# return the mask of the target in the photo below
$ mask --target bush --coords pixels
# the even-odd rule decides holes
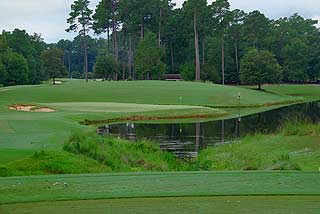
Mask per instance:
[[[195,78],[195,67],[194,63],[190,62],[189,62],[187,63],[186,63],[180,66],[179,70],[184,80],[189,81],[193,81]]]
[[[78,79],[82,78],[82,77],[79,71],[72,71],[71,74],[71,78]]]

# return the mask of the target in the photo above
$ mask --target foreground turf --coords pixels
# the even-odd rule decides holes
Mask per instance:
[[[211,172],[167,173],[138,173],[104,174],[73,175],[49,176],[21,177],[0,178],[0,203],[15,203],[45,201],[70,200],[93,199],[130,198],[158,197],[205,196],[245,196],[249,195],[253,196],[284,195],[320,195],[320,173],[275,172],[263,172]]]
[[[138,213],[144,214],[155,213],[165,214],[170,213],[174,214],[177,213],[199,213],[232,214],[236,213],[257,214],[299,214],[304,213],[313,214],[317,214],[320,209],[320,196],[249,196],[245,197],[239,196],[225,196],[223,197],[183,197],[157,198],[117,199],[74,201],[46,202],[14,204],[0,205],[0,209],[5,213],[49,213],[47,214],[64,213],[67,209],[69,213],[85,214],[90,213],[113,213],[117,214]]]

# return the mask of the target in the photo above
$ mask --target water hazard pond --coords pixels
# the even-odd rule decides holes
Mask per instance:
[[[241,117],[241,110],[239,110],[239,117],[233,119],[213,121],[209,122],[187,123],[178,124],[174,123],[170,124],[160,124],[128,123],[102,126],[98,128],[99,133],[104,135],[109,134],[133,141],[143,139],[151,140],[159,144],[162,149],[172,152],[179,157],[195,157],[201,149],[221,143],[230,143],[249,134],[253,134],[258,132],[263,133],[275,133],[285,122],[300,120],[316,123],[320,123],[320,102],[312,102],[310,103],[304,103],[252,115],[243,117]]]

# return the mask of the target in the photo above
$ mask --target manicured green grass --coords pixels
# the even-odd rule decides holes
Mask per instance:
[[[153,213],[166,214],[171,213],[173,214],[184,213],[188,214],[201,213],[205,214],[209,213],[230,214],[238,213],[255,214],[299,214],[304,213],[313,214],[317,214],[320,209],[319,196],[246,196],[248,197],[234,196],[232,197],[227,196],[223,197],[175,197],[165,198],[121,199],[115,199],[74,201],[49,202],[13,204],[0,205],[0,210],[6,213],[49,213],[47,214],[63,213],[67,210],[71,213],[83,214],[92,213],[111,213],[118,214],[137,213],[146,214]]]
[[[7,91],[2,91],[4,100],[14,103],[48,103],[81,102],[103,102],[126,103],[166,105],[181,105],[208,106],[238,106],[238,94],[241,93],[241,105],[246,106],[269,105],[275,103],[289,102],[295,100],[291,97],[256,91],[237,87],[216,85],[208,83],[178,82],[152,81],[115,82],[90,82],[87,84],[80,80],[68,80],[62,85],[45,85],[25,87],[14,87]]]
[[[3,164],[19,159],[23,158],[27,156],[31,156],[34,152],[34,151],[23,150],[15,149],[1,149],[0,152],[0,165]]]
[[[169,173],[164,172],[154,173],[129,173],[107,174],[67,175],[19,177],[0,178],[0,203],[15,203],[28,202],[47,201],[93,199],[130,198],[161,197],[175,197],[188,196],[192,197],[203,196],[255,196],[262,195],[266,196],[271,195],[320,195],[320,189],[316,187],[320,186],[320,173],[292,172],[263,172],[183,172],[179,173],[175,172]],[[63,184],[68,183],[67,187]]]
[[[120,156],[126,152],[130,146],[114,147],[118,153],[108,147],[109,152],[119,154],[112,157],[98,146],[96,150],[74,150],[73,146],[66,150],[75,153],[60,152],[65,140],[75,130],[79,132],[92,130],[95,128],[80,125],[79,121],[129,117],[141,115],[151,117],[164,116],[181,117],[201,114],[213,117],[232,117],[234,108],[239,106],[237,96],[241,94],[241,107],[260,106],[260,108],[247,108],[243,110],[247,114],[275,108],[274,104],[284,105],[296,101],[302,101],[304,96],[311,100],[317,100],[319,88],[315,86],[306,87],[298,94],[300,86],[266,86],[271,93],[242,88],[200,83],[147,81],[131,82],[91,82],[87,84],[79,80],[69,80],[60,85],[21,86],[0,89],[0,164],[11,162],[6,166],[15,166],[8,171],[13,169],[22,174],[82,173],[103,172],[115,170],[99,158],[115,160],[119,157],[130,166],[130,171],[136,167],[135,163],[161,166],[167,171],[168,167],[162,159],[152,158],[147,155],[140,161],[143,150],[134,152],[128,160]],[[115,213],[124,213],[134,211],[145,213],[152,211],[179,213],[183,209],[184,213],[205,213],[210,209],[225,211],[225,213],[304,213],[316,213],[319,199],[320,172],[267,172],[263,171],[245,172],[236,171],[232,172],[173,172],[63,175],[0,178],[0,211],[18,213],[22,211],[39,212],[62,212],[66,210],[97,212],[110,209]],[[282,162],[277,166],[293,169],[295,165],[303,170],[318,171],[319,155],[319,137],[317,129],[307,127],[302,131],[291,126],[278,135],[264,136],[258,135],[245,138],[244,143],[231,146],[225,145],[212,153],[207,151],[207,156],[194,164],[196,169],[215,169],[217,151],[225,157],[231,154],[232,158],[219,158],[220,163],[225,164],[225,169],[236,169],[251,168],[264,169],[279,164],[275,160]],[[20,112],[9,110],[8,106],[14,104],[32,104],[54,108],[56,113],[42,113]],[[45,149],[46,153],[29,154]],[[14,161],[25,156],[30,156],[22,161]],[[84,148],[92,146],[89,139]],[[37,203],[19,204],[24,202],[41,202]],[[221,107],[233,107],[228,109],[221,109]],[[83,151],[97,151],[92,153]],[[102,201],[94,199],[107,199]],[[117,166],[123,169],[123,165]]]
[[[320,100],[320,85],[269,85],[265,87],[267,91],[273,92],[279,94],[287,95],[291,96],[295,96],[304,97],[308,99],[309,100]]]
[[[229,145],[225,144],[210,148],[201,151],[198,160],[198,167],[203,170],[291,170],[314,171],[320,171],[320,125],[314,125],[291,122],[284,126],[282,131],[279,133],[271,135],[267,135],[257,134],[253,136],[247,136],[238,143]]]

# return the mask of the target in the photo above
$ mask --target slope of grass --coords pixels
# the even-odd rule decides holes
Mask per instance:
[[[64,146],[64,150],[74,154],[79,154],[95,160],[111,168],[115,172],[150,171],[164,171],[177,170],[179,160],[175,158],[173,154],[162,151],[158,145],[154,143],[145,141],[139,141],[134,143],[124,140],[98,136],[94,133],[74,133],[69,140]]]
[[[310,101],[315,100],[320,100],[320,85],[270,85],[266,86],[266,90],[267,90],[274,93],[291,96],[305,97],[306,99]]]
[[[82,214],[93,213],[103,213],[107,212],[115,214],[137,213],[146,214],[152,213],[165,214],[169,213],[174,214],[182,213],[189,214],[200,213],[205,214],[209,213],[230,214],[238,213],[255,214],[299,214],[304,213],[313,214],[317,214],[320,209],[319,196],[250,196],[246,197],[236,196],[226,196],[224,197],[180,197],[160,198],[126,199],[72,201],[29,203],[0,205],[0,210],[6,213],[49,213],[47,214],[63,213],[67,210],[72,213]]]
[[[189,170],[194,169],[192,165],[177,158],[172,154],[168,152],[162,151],[158,145],[154,143],[146,141],[139,141],[134,143],[124,140],[108,137],[102,137],[93,132],[88,133],[74,132],[64,145],[64,151],[45,151],[37,152],[32,156],[0,166],[0,177],[15,176],[37,175],[56,174],[72,174],[91,173],[114,172],[127,172],[150,171],[176,171]]]
[[[178,82],[154,81],[113,82],[90,82],[87,84],[80,80],[68,80],[62,85],[45,85],[26,87],[16,87],[2,93],[4,100],[13,101],[11,98],[15,98],[13,103],[36,103],[91,102],[104,102],[127,103],[145,104],[168,105],[182,105],[209,106],[238,106],[238,94],[241,93],[241,105],[246,106],[269,105],[275,103],[289,102],[296,99],[288,96],[262,92],[237,87],[216,85],[208,83]]]
[[[76,155],[69,153],[61,151],[57,152],[50,152],[40,151],[42,152],[37,152],[33,155],[27,158],[16,161],[10,163],[5,166],[0,167],[0,176],[22,176],[35,175],[58,174],[70,174],[91,173],[112,172],[111,168],[107,167],[106,165],[102,164],[95,160],[86,157],[81,155]]]
[[[34,151],[25,150],[13,149],[1,149],[0,152],[0,165],[8,163],[16,160],[21,159],[27,156],[31,156],[34,152]]]
[[[320,125],[315,125],[296,123],[293,122],[286,125],[280,133],[272,135],[267,135],[257,134],[253,136],[248,136],[241,140],[239,143],[227,145],[221,145],[203,150],[199,155],[198,164],[199,169],[206,170],[293,170],[316,171],[320,170]]]
[[[0,203],[15,203],[45,201],[70,200],[93,199],[130,198],[161,197],[175,197],[188,196],[192,197],[201,196],[229,196],[286,195],[320,195],[320,173],[274,172],[263,172],[183,172],[179,173],[175,172],[169,173],[129,173],[107,174],[71,175],[37,176],[0,178]],[[62,185],[56,185],[56,183],[62,184],[67,183],[67,187]]]
[[[197,158],[188,160],[183,160],[175,158],[171,153],[162,151],[156,143],[145,141],[139,141],[134,143],[124,140],[113,138],[108,136],[104,137],[98,135],[94,132],[76,132],[72,134],[64,145],[64,151],[60,156],[58,152],[40,152],[28,158],[17,161],[7,164],[3,164],[4,166],[0,172],[0,176],[34,175],[49,174],[64,174],[96,172],[126,172],[149,171],[185,171],[206,170],[210,171],[215,170],[284,170],[307,171],[317,171],[320,167],[320,149],[319,145],[320,133],[320,126],[316,125],[301,123],[289,123],[283,127],[281,132],[268,135],[257,134],[252,136],[248,136],[242,139],[237,143],[219,145],[202,150]],[[92,170],[88,170],[88,162],[94,163],[99,163],[96,168],[91,166]],[[70,166],[70,170],[65,170]],[[73,169],[76,165],[77,170]],[[82,164],[73,164],[77,162]]]

